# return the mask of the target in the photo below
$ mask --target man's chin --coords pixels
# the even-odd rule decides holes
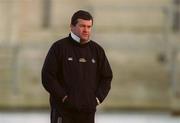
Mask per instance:
[[[88,39],[82,39],[79,41],[83,44],[88,42],[90,40]]]
[[[85,42],[89,40],[89,38],[81,38],[81,40]]]

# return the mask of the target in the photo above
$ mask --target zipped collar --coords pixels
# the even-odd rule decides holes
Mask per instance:
[[[81,48],[88,46],[91,42],[91,40],[90,40],[86,43],[82,44],[76,41],[72,38],[71,34],[69,34],[69,38],[70,40],[69,41],[73,44],[79,47],[83,47]]]

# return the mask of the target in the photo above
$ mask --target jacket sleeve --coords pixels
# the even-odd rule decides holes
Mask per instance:
[[[42,83],[44,87],[50,94],[51,95],[55,96],[57,98],[62,99],[66,94],[65,90],[63,88],[60,83],[61,83],[59,79],[57,78],[59,77],[58,72],[59,71],[58,68],[59,68],[58,64],[59,64],[57,56],[57,51],[55,49],[55,45],[52,45],[52,46],[49,51],[45,59],[44,64],[42,68],[42,72],[41,75],[42,79]]]
[[[103,49],[99,57],[99,81],[98,88],[96,94],[96,95],[100,102],[104,102],[103,101],[106,97],[108,94],[111,87],[111,83],[112,79],[113,76],[112,71],[107,58]]]

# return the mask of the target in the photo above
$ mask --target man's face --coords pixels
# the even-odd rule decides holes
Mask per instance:
[[[81,39],[81,43],[82,43],[89,40],[91,33],[92,24],[92,20],[88,20],[78,19],[78,22],[75,26],[71,25],[71,31]]]

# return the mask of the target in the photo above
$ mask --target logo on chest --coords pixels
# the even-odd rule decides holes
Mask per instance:
[[[79,62],[80,62],[84,63],[88,61],[84,58],[79,58]]]
[[[81,63],[86,63],[88,60],[86,58],[81,58],[83,57],[79,58],[78,62],[79,61]],[[96,60],[93,58],[90,60],[88,61],[92,61],[90,62],[94,64],[96,63]],[[73,57],[68,57],[67,61],[68,60],[69,61],[73,61],[74,60]]]
[[[96,63],[95,59],[93,58],[91,59],[92,63]]]
[[[68,61],[73,61],[73,58],[72,57],[68,57]]]

